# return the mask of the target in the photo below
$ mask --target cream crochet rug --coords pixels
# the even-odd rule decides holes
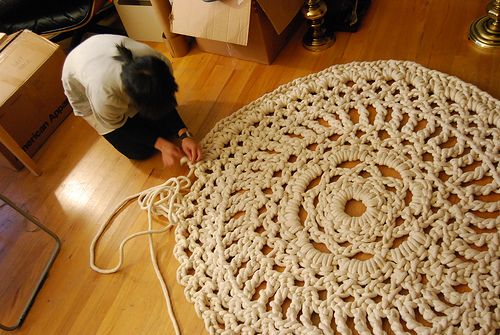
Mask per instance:
[[[380,61],[338,65],[280,87],[219,122],[204,139],[205,160],[193,167],[196,180],[185,198],[189,206],[180,212],[176,235],[175,256],[180,263],[178,279],[211,334],[350,334],[353,326],[359,334],[384,334],[383,325],[394,333],[443,334],[498,334],[500,327],[500,199],[499,194],[500,102],[475,87],[451,76],[427,69],[415,63],[399,61]]]

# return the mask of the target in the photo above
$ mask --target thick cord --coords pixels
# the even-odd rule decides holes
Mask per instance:
[[[172,177],[164,183],[128,197],[122,201],[108,217],[94,238],[90,246],[90,267],[97,272],[104,274],[109,274],[117,272],[123,264],[124,247],[127,242],[139,236],[145,235],[149,235],[149,241],[150,253],[154,269],[162,288],[167,305],[168,311],[174,328],[177,335],[181,334],[173,311],[170,298],[166,284],[159,268],[153,243],[152,235],[165,232],[178,223],[177,210],[185,206],[181,190],[188,190],[191,186],[191,182],[190,178],[194,170],[190,165],[190,173],[186,176]],[[148,211],[148,230],[142,231],[131,235],[125,238],[121,243],[119,247],[119,260],[117,266],[111,269],[102,269],[95,264],[95,251],[97,243],[114,217],[127,203],[137,197],[140,208]],[[168,219],[169,223],[165,228],[155,230],[152,226],[153,220],[153,215],[157,216],[162,215]],[[188,163],[187,158],[182,158],[181,164]]]

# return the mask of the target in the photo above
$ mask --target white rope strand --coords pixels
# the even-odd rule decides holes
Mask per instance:
[[[191,182],[190,178],[194,171],[190,163],[190,171],[187,176],[172,177],[162,184],[128,197],[122,201],[108,217],[94,238],[90,246],[90,267],[97,272],[104,274],[109,274],[117,272],[122,267],[124,256],[124,248],[126,243],[135,238],[144,235],[149,235],[149,245],[151,258],[154,269],[160,283],[167,304],[167,308],[174,328],[177,335],[181,334],[173,311],[167,286],[165,281],[159,268],[153,243],[152,235],[165,232],[178,223],[178,216],[176,212],[185,206],[184,198],[181,192],[187,190],[191,187]],[[110,269],[105,269],[98,267],[95,263],[95,252],[96,246],[101,237],[110,224],[115,216],[127,203],[137,197],[140,208],[148,212],[148,230],[135,233],[127,237],[121,242],[118,250],[119,254],[119,260],[117,265]],[[169,222],[167,226],[161,229],[153,229],[153,215],[160,216],[165,216]],[[188,164],[188,159],[186,157],[181,160],[181,164]]]

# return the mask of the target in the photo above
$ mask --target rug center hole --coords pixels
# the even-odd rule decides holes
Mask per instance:
[[[348,200],[346,204],[344,209],[345,213],[353,217],[358,217],[362,216],[365,212],[367,208],[366,207],[361,201],[353,199],[349,200]]]

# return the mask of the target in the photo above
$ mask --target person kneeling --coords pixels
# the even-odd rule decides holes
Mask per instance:
[[[130,159],[139,160],[147,159],[158,150],[162,153],[163,164],[168,167],[175,165],[185,154],[193,164],[202,158],[202,151],[199,143],[195,141],[176,109],[177,105],[175,94],[178,89],[171,64],[167,57],[149,46],[126,37],[117,35],[95,35],[84,41],[69,53],[63,66],[62,81],[65,93],[73,109],[75,115],[83,117],[92,127],[120,152]],[[167,139],[177,135],[181,141],[182,149]]]

